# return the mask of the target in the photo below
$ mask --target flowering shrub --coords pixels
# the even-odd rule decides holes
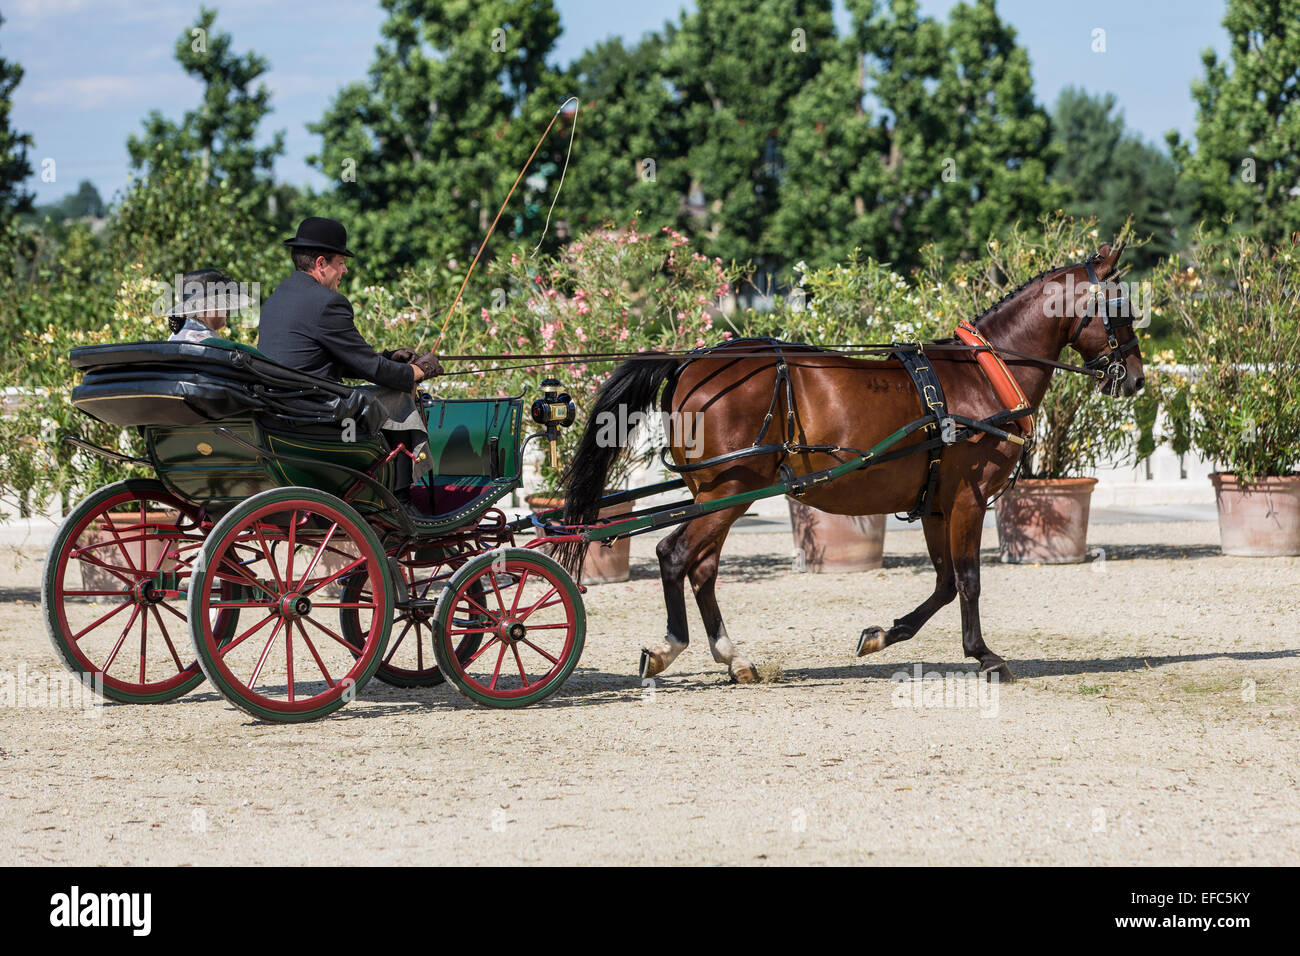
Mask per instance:
[[[515,366],[554,361],[550,366],[514,369],[505,375],[513,390],[533,392],[543,378],[557,377],[579,405],[579,420],[573,427],[561,430],[560,456],[561,468],[577,445],[585,418],[601,385],[623,358],[568,361],[557,357],[572,353],[635,353],[654,349],[679,350],[715,344],[731,335],[714,331],[719,299],[730,293],[736,276],[720,262],[690,250],[687,238],[666,227],[657,233],[638,231],[635,221],[623,229],[607,226],[577,239],[553,256],[533,260],[517,252],[497,258],[489,272],[499,283],[491,303],[480,310],[486,350],[498,354],[536,354],[543,358],[500,363]],[[617,462],[609,478],[611,488],[620,484],[638,460],[628,455]],[[559,477],[546,456],[540,469],[547,490],[556,489]]]
[[[137,456],[145,452],[141,435],[96,421],[73,408],[69,398],[78,377],[67,357],[72,348],[115,342],[166,338],[166,325],[152,313],[159,294],[156,281],[138,265],[128,268],[120,280],[110,320],[95,330],[52,324],[41,331],[26,331],[21,345],[23,361],[12,366],[4,383],[13,390],[9,414],[0,417],[0,487],[4,509],[14,508],[21,514],[29,514],[57,495],[64,508],[100,486],[125,477],[122,466],[63,444],[59,437],[70,432],[96,444]],[[126,474],[147,475],[147,469],[130,469]]]
[[[1168,309],[1185,334],[1180,358],[1197,369],[1193,375],[1168,374],[1160,379],[1162,399],[1175,428],[1185,429],[1191,444],[1226,470],[1246,479],[1291,474],[1300,464],[1300,270],[1299,235],[1276,249],[1257,239],[1242,235],[1212,241],[1199,234],[1186,267],[1171,258],[1158,268],[1155,281],[1163,293],[1160,309]]]

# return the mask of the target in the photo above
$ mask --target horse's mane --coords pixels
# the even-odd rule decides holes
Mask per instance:
[[[1050,267],[1031,277],[1014,289],[1006,293],[973,319],[973,324],[978,325],[980,321],[989,315],[1035,282],[1053,273],[1077,267],[1085,263],[1075,263],[1062,266]]]

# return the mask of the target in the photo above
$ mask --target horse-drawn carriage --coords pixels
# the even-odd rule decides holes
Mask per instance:
[[[123,481],[95,492],[68,516],[48,559],[43,600],[53,645],[69,667],[100,682],[106,697],[143,702],[171,699],[208,677],[236,706],[265,719],[292,721],[324,716],[350,699],[374,675],[399,687],[451,682],[471,699],[493,706],[524,706],[555,692],[576,666],[586,634],[581,590],[575,583],[587,546],[682,525],[657,545],[669,622],[664,645],[642,651],[638,673],[645,679],[662,672],[687,644],[683,582],[689,574],[714,656],[740,682],[758,679],[755,668],[736,654],[713,595],[720,552],[729,528],[755,500],[786,494],[838,514],[873,514],[909,508],[908,518],[922,520],[937,576],[933,596],[886,628],[868,626],[858,638],[859,657],[911,638],[938,609],[961,595],[963,651],[986,673],[1010,679],[1010,668],[982,640],[977,611],[980,531],[989,502],[1013,481],[1034,415],[1056,367],[1093,377],[1107,395],[1132,395],[1143,386],[1142,364],[1131,313],[1101,280],[1114,275],[1121,247],[1105,246],[1086,261],[1041,273],[941,342],[855,346],[843,353],[772,339],[737,340],[684,353],[574,354],[573,360],[625,358],[600,391],[566,476],[566,506],[545,515],[511,521],[493,505],[520,484],[523,397],[468,400],[422,399],[432,469],[411,492],[425,516],[413,518],[389,490],[389,469],[405,445],[390,446],[381,433],[383,410],[364,392],[291,370],[234,343],[143,343],[77,349],[72,362],[87,373],[72,402],[95,419],[144,429],[148,458],[134,459],[80,442],[86,450],[154,468],[157,479]],[[692,460],[679,433],[660,457],[680,478],[606,495],[606,475],[622,447],[606,440],[601,420],[657,405],[667,414],[711,416],[702,460]],[[568,398],[552,392],[530,408],[548,438],[575,418]],[[600,521],[604,507],[685,488],[690,498]],[[198,661],[186,664],[171,635],[179,620],[189,629]],[[1056,291],[1071,274],[1086,294],[1060,309]],[[1084,356],[1081,367],[1059,361],[1067,346]],[[516,548],[515,535],[531,525],[535,535]]]
[[[82,449],[129,464],[150,465],[157,477],[121,481],[98,490],[69,513],[52,546],[43,585],[43,608],[52,643],[63,661],[111,698],[127,702],[161,702],[186,694],[207,677],[228,700],[254,716],[281,722],[319,718],[348,702],[373,676],[397,686],[428,686],[450,680],[465,696],[489,706],[516,707],[537,702],[559,688],[577,665],[586,633],[582,596],[571,576],[541,550],[545,536],[514,547],[514,530],[496,503],[520,485],[522,397],[443,401],[420,393],[431,468],[410,490],[423,518],[401,504],[389,488],[395,457],[410,451],[385,441],[382,406],[368,393],[284,367],[248,347],[213,339],[202,344],[153,342],[89,347],[72,352],[72,363],[86,374],[71,398],[76,408],[103,422],[142,430],[147,457],[136,459],[71,438]]]

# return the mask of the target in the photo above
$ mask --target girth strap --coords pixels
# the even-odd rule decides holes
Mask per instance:
[[[930,434],[931,440],[941,437],[941,422],[948,417],[946,401],[941,384],[922,346],[909,343],[894,343],[898,346],[892,354],[908,374],[919,393],[924,412],[933,417],[932,421],[924,427]],[[916,504],[906,517],[909,522],[938,513],[934,509],[934,499],[937,488],[944,442],[940,440],[929,446],[929,458],[926,478]]]

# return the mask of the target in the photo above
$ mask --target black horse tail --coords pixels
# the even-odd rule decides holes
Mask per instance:
[[[631,360],[618,367],[600,389],[576,451],[561,476],[560,483],[565,495],[564,523],[570,525],[588,525],[597,519],[608,473],[615,461],[626,449],[618,442],[600,442],[598,438],[605,416],[611,414],[625,422],[632,413],[648,411],[663,384],[673,378],[682,359],[657,353],[646,353],[645,357]],[[553,555],[575,578],[579,576],[587,545],[576,540],[558,545]]]

